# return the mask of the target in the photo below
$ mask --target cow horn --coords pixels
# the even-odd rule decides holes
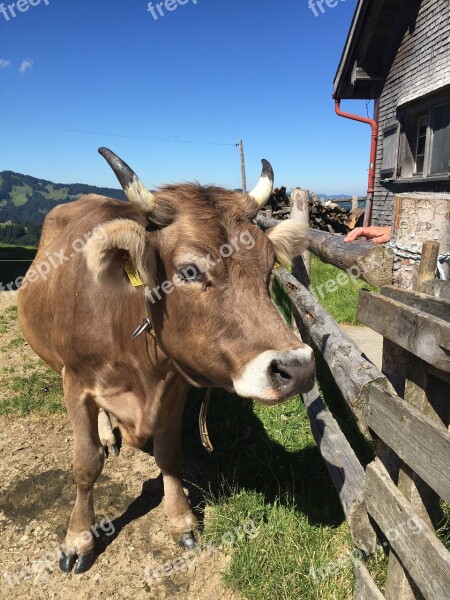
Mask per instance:
[[[257,185],[249,194],[250,198],[255,201],[259,208],[263,207],[269,199],[273,191],[274,173],[271,164],[266,160],[262,158],[262,173]]]
[[[155,210],[155,199],[153,194],[145,187],[131,168],[113,152],[107,148],[101,147],[98,151],[105,159],[113,170],[129,201],[147,215]]]

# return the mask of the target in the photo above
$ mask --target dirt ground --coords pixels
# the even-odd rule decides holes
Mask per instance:
[[[83,575],[63,574],[58,567],[60,548],[75,498],[75,486],[71,470],[72,438],[70,423],[65,415],[44,418],[33,416],[24,418],[0,417],[0,597],[14,600],[75,598],[79,600],[109,600],[182,598],[196,600],[237,600],[237,596],[223,589],[220,576],[228,559],[218,547],[186,555],[171,539],[163,509],[162,489],[158,470],[151,455],[123,446],[119,457],[109,457],[96,487],[95,500],[98,527],[96,531],[98,556],[91,570]],[[25,359],[34,361],[30,348],[22,348],[0,356],[0,367]],[[3,348],[7,338],[18,334],[15,324],[1,340]],[[0,313],[15,301],[14,296],[0,302]],[[160,569],[158,581],[151,577],[155,569]]]

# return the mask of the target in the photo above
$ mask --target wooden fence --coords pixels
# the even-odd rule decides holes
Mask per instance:
[[[356,584],[353,600],[450,600],[450,554],[436,535],[440,498],[450,504],[450,305],[450,282],[434,280],[439,247],[435,241],[424,244],[420,263],[409,256],[400,261],[379,247],[375,253],[373,245],[364,242],[344,248],[341,236],[313,233],[310,249],[320,258],[341,268],[358,265],[364,280],[384,285],[378,293],[361,290],[357,315],[361,321],[384,337],[383,372],[373,365],[309,291],[308,256],[296,261],[291,274],[280,268],[275,273],[291,301],[293,316],[301,335],[321,352],[362,434],[368,439],[376,440],[376,459],[364,469],[316,387],[304,396],[313,434],[322,454],[342,504],[355,546],[368,554],[374,552],[378,542],[389,554],[386,588],[382,595],[362,560],[355,560]],[[292,196],[292,217],[307,221],[306,192],[295,189]],[[441,242],[441,250],[448,252],[448,223],[441,229],[446,237]],[[394,281],[409,282],[414,290],[385,284]],[[376,258],[371,267],[369,252]]]

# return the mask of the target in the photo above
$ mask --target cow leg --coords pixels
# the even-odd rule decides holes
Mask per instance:
[[[188,388],[184,382],[180,382],[173,385],[164,395],[159,423],[154,439],[154,458],[163,475],[165,502],[165,511],[169,521],[170,532],[174,540],[182,547],[186,549],[193,549],[197,544],[193,534],[193,530],[197,524],[197,519],[193,513],[181,483],[180,471],[181,461],[181,421]]]
[[[98,418],[98,427],[99,435],[101,443],[104,448],[108,448],[109,453],[117,457],[119,454],[119,450],[117,445],[115,436],[113,432],[109,413],[103,410],[104,409],[99,409]]]
[[[102,472],[104,461],[104,450],[98,434],[98,409],[92,396],[83,392],[78,385],[70,383],[65,375],[64,383],[65,400],[73,430],[74,440],[73,469],[77,487],[77,495],[75,505],[70,518],[68,529],[59,565],[62,571],[67,572],[71,571],[76,562],[75,573],[81,573],[87,571],[92,565],[94,561],[94,549],[95,543],[92,528],[95,524],[95,518],[93,498],[93,489],[95,482]]]

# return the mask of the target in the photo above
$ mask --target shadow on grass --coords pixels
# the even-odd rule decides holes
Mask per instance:
[[[204,508],[206,497],[215,504],[242,491],[253,491],[263,495],[266,503],[272,504],[276,502],[282,506],[292,507],[306,515],[311,524],[337,527],[344,521],[343,512],[318,448],[312,442],[306,442],[304,448],[291,452],[270,437],[263,424],[254,411],[253,403],[218,389],[212,395],[208,416],[209,435],[214,446],[214,453],[208,454],[201,444],[198,425],[198,416],[204,391],[193,390],[190,395],[184,415],[182,439],[185,462],[184,475],[190,495],[192,505],[201,513]],[[299,419],[308,417],[298,415]],[[286,422],[285,427],[291,426]]]

